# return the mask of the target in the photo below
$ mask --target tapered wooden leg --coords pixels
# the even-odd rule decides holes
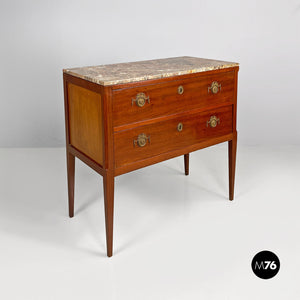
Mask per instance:
[[[229,165],[229,200],[233,200],[234,198],[234,189],[235,177],[236,159],[237,140],[237,136],[236,133],[233,139],[233,140],[228,142],[228,147]]]
[[[109,257],[111,257],[113,253],[113,224],[114,202],[114,177],[112,172],[108,171],[104,175],[103,177],[104,195],[105,215],[106,231],[107,255]]]
[[[184,157],[185,174],[185,175],[189,175],[189,153],[187,154],[185,154]]]
[[[71,217],[71,219],[74,215],[74,190],[75,170],[75,156],[74,156],[70,153],[67,150],[67,170],[68,190],[68,195],[69,213],[69,217]]]

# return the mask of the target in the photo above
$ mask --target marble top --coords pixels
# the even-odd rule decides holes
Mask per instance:
[[[163,78],[180,75],[203,72],[212,70],[228,68],[238,66],[238,63],[192,57],[186,56],[181,57],[177,57],[161,59],[124,63],[113,64],[64,69],[63,72],[104,86],[134,82],[146,80]]]

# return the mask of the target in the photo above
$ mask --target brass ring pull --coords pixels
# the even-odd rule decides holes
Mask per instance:
[[[214,81],[210,84],[212,85],[208,87],[208,92],[209,94],[210,89],[213,94],[219,93],[218,92],[220,89],[221,91],[221,84],[220,84],[216,81]]]
[[[145,104],[147,100],[149,104],[150,102],[149,95],[147,98],[145,94],[146,93],[138,93],[135,99],[132,99],[132,107],[134,103],[135,102],[138,107],[143,107]]]
[[[183,94],[184,90],[183,86],[181,85],[179,86],[178,87],[178,94],[181,94],[179,95]]]
[[[137,136],[139,137],[137,139],[133,141],[135,147],[137,144],[140,147],[144,147],[146,144],[148,139],[149,144],[150,142],[150,134],[149,136],[145,136],[147,135],[143,133]]]
[[[219,123],[220,125],[220,119],[215,116],[211,116],[209,121],[206,122],[206,126],[208,127],[208,125],[212,128],[216,127]]]
[[[177,128],[177,129],[180,133],[183,129],[183,124],[182,123],[178,123]]]

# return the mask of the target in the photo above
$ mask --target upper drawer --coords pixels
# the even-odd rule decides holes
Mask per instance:
[[[214,73],[188,79],[180,80],[164,83],[117,90],[113,91],[113,125],[118,126],[153,118],[198,108],[207,107],[233,101],[234,91],[234,71],[228,72]]]

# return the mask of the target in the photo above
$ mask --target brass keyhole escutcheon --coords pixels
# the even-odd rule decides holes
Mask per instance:
[[[210,89],[212,93],[215,94],[219,92],[219,89],[221,89],[221,84],[220,84],[216,81],[214,81],[208,89],[208,92]]]
[[[135,102],[138,107],[143,107],[145,104],[147,100],[149,104],[150,102],[149,95],[147,98],[144,92],[143,94],[142,92],[140,93],[138,93],[135,99],[132,99],[132,106],[134,102]]]
[[[150,144],[150,136],[145,136],[147,135],[143,133],[139,135],[138,136],[137,140],[134,140],[134,146],[137,145],[140,147],[144,147],[146,145],[147,141],[148,140]]]
[[[178,88],[178,94],[181,94],[179,95],[183,94],[184,90],[183,86],[181,84]]]
[[[215,116],[211,116],[209,121],[207,121],[207,126],[208,128],[208,124],[211,128],[215,128],[219,123],[220,125],[220,119]]]
[[[178,123],[177,128],[177,129],[180,133],[183,129],[183,124],[182,123]]]

